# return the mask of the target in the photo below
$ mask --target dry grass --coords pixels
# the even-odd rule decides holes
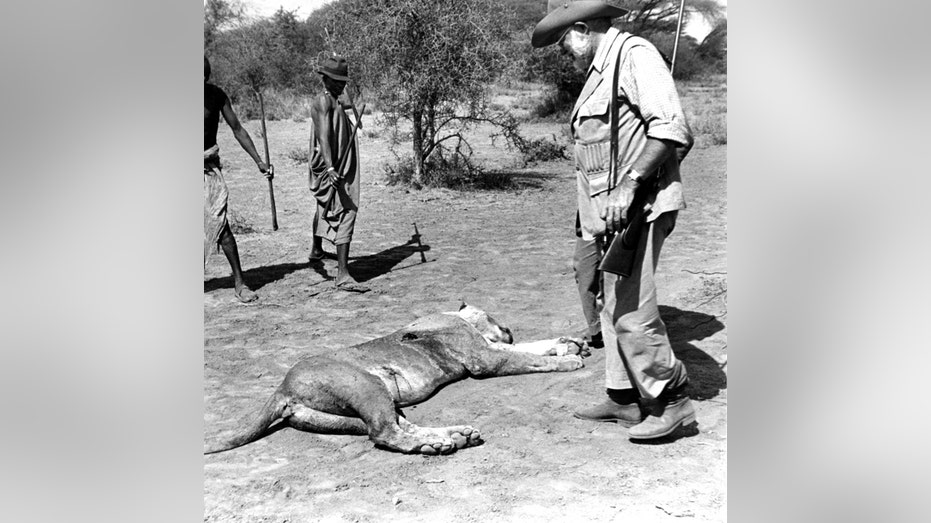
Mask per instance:
[[[713,145],[727,144],[727,86],[726,75],[718,75],[702,81],[681,83],[679,90],[682,104],[696,140],[696,147],[701,148]]]
[[[289,119],[299,123],[310,119],[310,98],[296,94],[292,91],[288,90],[266,89],[263,93],[266,117],[268,121],[284,120]],[[259,119],[261,115],[258,100],[254,95],[247,97],[241,97],[237,100],[236,109],[240,117],[250,120]]]

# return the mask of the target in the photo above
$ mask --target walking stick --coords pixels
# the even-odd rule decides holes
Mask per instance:
[[[345,92],[348,99],[356,120],[356,124],[359,128],[363,127],[360,113],[357,109],[352,95],[352,90],[347,87]],[[364,105],[363,110],[364,112]]]
[[[264,144],[265,160],[268,169],[272,169],[270,161],[270,157],[266,127],[266,120],[264,106],[264,101],[260,90],[256,89],[256,93],[258,97],[260,105],[261,120],[263,140]],[[273,182],[271,178],[267,178],[269,190],[272,221],[272,227],[274,231],[278,230],[276,207],[273,186]]]
[[[354,142],[358,130],[361,125],[361,118],[355,127],[354,126],[349,140],[344,145],[343,149],[340,152],[340,163],[337,170],[338,175],[342,176],[342,172],[345,167],[347,161],[347,157],[349,149]],[[366,106],[364,103],[362,107],[362,112],[364,112]]]

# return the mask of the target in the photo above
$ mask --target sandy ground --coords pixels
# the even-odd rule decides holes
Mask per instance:
[[[462,381],[447,386],[427,402],[404,410],[411,421],[424,426],[470,424],[481,430],[486,443],[446,456],[405,455],[375,448],[367,437],[320,435],[285,429],[244,447],[204,458],[204,520],[245,522],[344,521],[725,521],[726,517],[727,382],[726,275],[726,146],[695,148],[683,167],[688,206],[665,245],[657,276],[661,307],[677,356],[687,364],[698,423],[656,443],[633,443],[621,427],[573,419],[571,410],[603,398],[604,350],[594,352],[581,371]],[[228,265],[221,254],[210,257],[205,273],[204,415],[206,438],[237,423],[265,401],[294,362],[392,332],[423,315],[456,309],[461,299],[482,308],[512,328],[518,341],[580,333],[584,326],[571,269],[575,184],[568,160],[519,169],[514,154],[486,143],[476,143],[480,156],[512,171],[520,188],[505,192],[409,191],[384,185],[381,165],[392,156],[378,133],[363,137],[363,201],[352,248],[351,271],[374,290],[364,296],[332,290],[336,262],[327,260],[324,271],[308,265],[312,204],[306,188],[306,166],[288,160],[285,153],[306,146],[308,122],[269,122],[280,230],[271,232],[267,184],[224,126],[220,130],[221,152],[231,192],[231,208],[242,231],[237,236],[247,280],[262,299],[255,305],[241,305],[234,299]],[[543,136],[560,133],[556,124],[528,125],[527,134]],[[258,122],[246,125],[261,150]],[[422,249],[412,242],[415,221],[422,236]]]

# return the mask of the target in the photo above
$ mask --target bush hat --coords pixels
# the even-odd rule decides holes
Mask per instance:
[[[348,72],[348,66],[346,60],[340,57],[331,57],[323,60],[318,67],[317,72],[327,76],[335,80],[347,82],[349,81]]]
[[[547,14],[535,27],[531,39],[531,43],[534,48],[544,47],[556,43],[573,24],[591,19],[602,18],[613,18],[625,15],[629,10],[613,5],[619,3],[611,0],[548,0]]]

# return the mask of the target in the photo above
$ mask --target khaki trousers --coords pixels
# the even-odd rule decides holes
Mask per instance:
[[[636,387],[643,398],[655,399],[668,384],[673,387],[683,384],[687,377],[685,366],[674,356],[665,326],[659,314],[654,276],[663,243],[674,227],[678,211],[671,211],[662,214],[648,225],[648,230],[641,237],[633,272],[629,278],[622,278],[610,273],[604,273],[604,305],[601,318],[606,354],[606,387],[610,389],[628,389]]]
[[[583,313],[586,321],[587,335],[593,336],[601,333],[601,321],[600,317],[603,306],[603,297],[601,273],[598,268],[602,258],[603,240],[599,237],[591,241],[584,240],[578,231],[573,259],[573,267]]]

